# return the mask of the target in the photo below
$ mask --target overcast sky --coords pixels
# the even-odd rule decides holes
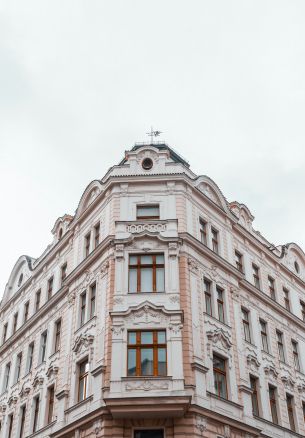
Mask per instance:
[[[84,189],[91,180],[102,177],[108,168],[119,161],[134,142],[144,140],[151,125],[164,132],[163,139],[188,159],[194,172],[208,175],[219,185],[228,200],[244,202],[255,216],[254,227],[273,243],[278,244],[294,241],[305,248],[304,220],[305,214],[304,190],[305,184],[305,2],[290,0],[235,1],[199,0],[124,0],[120,1],[38,0],[0,0],[0,225],[1,241],[0,264],[0,297],[15,262],[23,253],[37,258],[52,239],[51,229],[56,219],[65,213],[73,214]]]

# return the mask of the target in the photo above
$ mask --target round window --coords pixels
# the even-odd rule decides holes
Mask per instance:
[[[150,170],[153,166],[153,162],[151,158],[146,158],[142,161],[142,165],[143,169],[148,170]]]
[[[294,266],[295,270],[298,274],[300,271],[299,265],[296,260],[294,263]]]

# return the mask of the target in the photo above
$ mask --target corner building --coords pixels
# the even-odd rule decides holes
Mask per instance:
[[[55,222],[52,242],[38,259],[22,255],[15,264],[6,287],[0,309],[0,398],[1,438],[38,437],[61,438],[180,438],[184,437],[239,438],[269,437],[280,438],[305,436],[305,255],[300,247],[293,243],[275,247],[252,227],[253,215],[243,203],[228,202],[216,184],[209,177],[194,175],[186,161],[166,144],[136,144],[118,165],[113,166],[102,179],[91,182],[83,194],[74,216],[64,215]]]

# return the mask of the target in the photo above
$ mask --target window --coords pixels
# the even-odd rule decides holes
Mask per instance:
[[[269,353],[268,339],[267,334],[267,326],[266,322],[260,319],[259,322],[260,322],[261,336],[262,346],[262,350],[268,353]]]
[[[250,387],[252,391],[251,395],[252,405],[252,409],[253,415],[258,416],[259,416],[259,410],[258,397],[258,393],[257,389],[258,379],[255,377],[250,375]]]
[[[63,285],[65,278],[66,280],[67,272],[67,263],[65,263],[61,268],[61,286]]]
[[[35,312],[37,312],[38,311],[40,307],[41,291],[42,290],[38,290],[36,293],[35,304]]]
[[[53,289],[53,277],[51,277],[48,281],[48,300],[52,297]]]
[[[283,333],[277,330],[276,331],[277,339],[278,349],[280,361],[285,362],[285,356],[283,342]]]
[[[18,317],[18,312],[14,314],[13,321],[13,333],[11,334],[15,334],[15,333],[17,329]]]
[[[215,392],[218,396],[223,398],[227,398],[227,388],[226,367],[226,360],[216,355],[213,355],[213,364],[214,382]]]
[[[90,318],[91,318],[95,315],[96,299],[96,283],[95,283],[90,286]]]
[[[47,422],[48,424],[52,422],[53,417],[54,405],[54,386],[51,386],[48,390],[48,411]]]
[[[301,309],[302,319],[305,323],[305,303],[302,301],[300,301]]]
[[[46,353],[47,337],[47,331],[46,331],[41,335],[40,352],[40,363],[44,362],[46,357]]]
[[[285,307],[289,312],[290,310],[290,303],[289,290],[285,288],[283,288],[284,300]]]
[[[8,323],[5,323],[3,327],[3,331],[2,342],[5,343],[7,339]]]
[[[4,376],[3,387],[3,391],[6,391],[8,389],[10,374],[11,364],[10,362],[6,364],[5,369]]]
[[[27,373],[29,373],[31,371],[33,363],[34,344],[35,343],[31,343],[28,348],[27,366]]]
[[[164,438],[164,430],[162,429],[156,429],[154,430],[135,430],[134,433],[134,438]]]
[[[85,237],[85,256],[87,257],[89,255],[90,251],[90,247],[91,233],[88,233]]]
[[[216,253],[220,252],[219,251],[218,238],[218,231],[216,229],[212,228],[211,227],[212,241],[212,250]]]
[[[37,431],[38,429],[38,423],[39,411],[39,407],[40,401],[39,396],[38,396],[34,398],[34,409],[33,426],[33,433]]]
[[[297,261],[294,262],[294,267],[296,272],[299,273],[300,271],[299,265]]]
[[[299,359],[298,344],[296,341],[293,340],[291,341],[293,354],[294,366],[297,371],[300,371],[300,363]]]
[[[286,394],[286,400],[288,416],[289,419],[290,429],[293,431],[297,430],[295,428],[294,414],[293,409],[293,396]]]
[[[79,374],[78,395],[78,400],[79,402],[87,398],[88,396],[88,378],[89,366],[88,359],[85,360],[79,364]]]
[[[29,309],[29,301],[25,303],[24,308],[24,323],[26,323],[28,319]]]
[[[60,347],[61,329],[61,319],[55,323],[55,337],[54,348],[54,352],[55,352],[59,351]]]
[[[270,406],[272,421],[273,423],[278,424],[277,404],[276,401],[276,388],[270,385],[269,386],[269,398]]]
[[[200,238],[201,242],[205,245],[207,245],[207,223],[202,219],[199,220],[200,228]]]
[[[236,268],[241,272],[243,272],[243,258],[241,254],[237,251],[235,251],[235,260]]]
[[[160,254],[155,255],[130,255],[129,260],[129,292],[133,293],[142,292],[164,292],[165,288],[164,279],[164,255]]]
[[[256,288],[260,289],[260,283],[259,272],[259,268],[254,264],[252,264],[253,279],[254,285]]]
[[[305,424],[305,402],[302,402],[303,417],[304,422]]]
[[[152,331],[136,331],[128,332],[128,345],[127,372],[128,376],[165,376],[167,372],[166,345],[166,334],[165,330],[154,330]]]
[[[223,299],[224,291],[218,286],[216,286],[217,295],[217,299],[218,317],[219,321],[223,322],[223,323],[225,322],[224,305],[224,297]]]
[[[60,228],[58,236],[59,240],[62,238],[63,234],[63,230],[64,229]]]
[[[95,248],[99,245],[100,241],[100,223],[99,223],[95,225],[94,230],[94,246]]]
[[[25,419],[26,410],[26,406],[25,405],[21,407],[20,412],[20,423],[19,438],[23,438],[24,433]]]
[[[251,343],[251,336],[249,318],[249,311],[245,310],[247,309],[242,308],[242,318],[244,334],[244,338],[247,342]]]
[[[84,291],[80,296],[80,326],[81,326],[85,323],[86,315],[86,292]]]
[[[8,421],[8,425],[9,423],[8,429],[8,433],[7,438],[12,438],[13,421],[13,414],[11,414],[10,416],[9,414]]]
[[[212,306],[211,287],[211,283],[209,280],[205,279],[204,280],[204,287],[205,303],[205,307],[206,313],[212,316]]]
[[[15,376],[15,382],[16,384],[19,380],[21,372],[22,355],[22,352],[21,352],[17,355],[16,359],[16,363]]]
[[[276,300],[275,289],[275,282],[273,278],[269,276],[268,277],[268,282],[270,297],[274,300]]]
[[[147,219],[156,220],[160,219],[159,206],[160,205],[137,205],[136,219],[139,220]]]
[[[18,280],[18,287],[20,287],[23,281],[23,274],[21,273]]]

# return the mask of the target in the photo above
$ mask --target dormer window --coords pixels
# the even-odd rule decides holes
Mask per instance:
[[[21,273],[18,280],[18,287],[20,287],[23,281],[23,274]]]
[[[150,170],[153,166],[153,160],[150,158],[145,158],[142,162],[142,166],[144,170]]]
[[[137,210],[136,219],[139,220],[143,220],[147,219],[156,220],[160,219],[159,205],[157,204],[155,205],[137,205]]]
[[[294,266],[296,273],[298,273],[299,275],[300,270],[299,265],[297,261],[294,262]]]
[[[58,236],[59,240],[62,238],[63,234],[63,230],[64,229],[60,228]]]

